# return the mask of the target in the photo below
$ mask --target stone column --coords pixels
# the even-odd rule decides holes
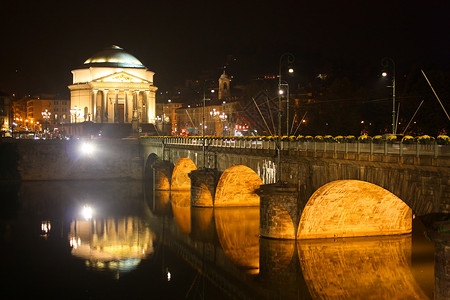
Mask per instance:
[[[137,117],[139,124],[142,120],[142,101],[140,101],[140,90],[137,90],[136,93],[136,105]]]
[[[115,118],[114,109],[114,102],[116,102],[112,100],[115,98],[108,98],[108,123],[114,123],[114,116]]]
[[[134,94],[133,95],[133,109],[132,124],[132,128],[134,132],[137,132],[139,127],[139,111],[138,106],[139,90],[135,90]]]
[[[147,123],[151,123],[151,116],[150,105],[150,92],[151,91],[147,90],[145,92],[146,98],[145,96],[146,102],[146,117],[145,122]]]
[[[99,123],[97,112],[97,94],[98,90],[94,89],[93,92],[93,104],[92,117],[92,121],[97,123],[98,121]]]
[[[127,123],[131,123],[133,118],[133,95],[131,91],[127,90],[125,91],[126,95],[126,117]]]
[[[148,99],[148,118],[150,123],[155,123],[156,112],[155,101],[155,93],[153,92],[149,92]]]
[[[118,118],[119,120],[118,104],[119,90],[117,89],[115,89],[115,97],[114,114],[114,123],[118,123],[119,122]]]
[[[102,104],[103,102],[103,107],[102,111],[104,116],[102,122],[103,123],[108,123],[109,115],[108,107],[109,109],[108,100],[108,91],[106,88],[103,92],[103,94],[104,98]]]

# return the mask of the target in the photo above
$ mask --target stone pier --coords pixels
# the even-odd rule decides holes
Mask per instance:
[[[217,184],[219,180],[222,173],[215,169],[205,168],[191,171],[188,176],[190,177],[191,181],[191,205],[194,207],[213,207],[214,203],[214,200]]]
[[[257,193],[260,197],[260,235],[264,237],[283,239],[295,239],[299,223],[302,206],[298,202],[298,194],[297,187],[294,185],[286,183],[277,183],[275,184],[261,185]]]

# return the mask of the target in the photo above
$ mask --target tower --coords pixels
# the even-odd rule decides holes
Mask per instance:
[[[220,77],[219,80],[219,91],[218,95],[219,99],[223,99],[229,97],[231,93],[230,92],[230,86],[231,80],[229,76],[225,73],[225,69],[223,73]]]

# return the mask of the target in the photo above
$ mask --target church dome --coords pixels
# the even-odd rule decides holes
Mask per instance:
[[[130,54],[124,51],[120,46],[112,45],[95,54],[84,62],[84,66],[95,67],[108,67],[131,68],[146,68],[137,58]]]

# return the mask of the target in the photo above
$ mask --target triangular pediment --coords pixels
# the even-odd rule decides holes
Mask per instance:
[[[131,83],[150,83],[150,82],[146,80],[130,74],[125,72],[116,72],[118,73],[111,74],[94,80],[94,81],[99,82],[113,82],[118,83],[116,82]]]

